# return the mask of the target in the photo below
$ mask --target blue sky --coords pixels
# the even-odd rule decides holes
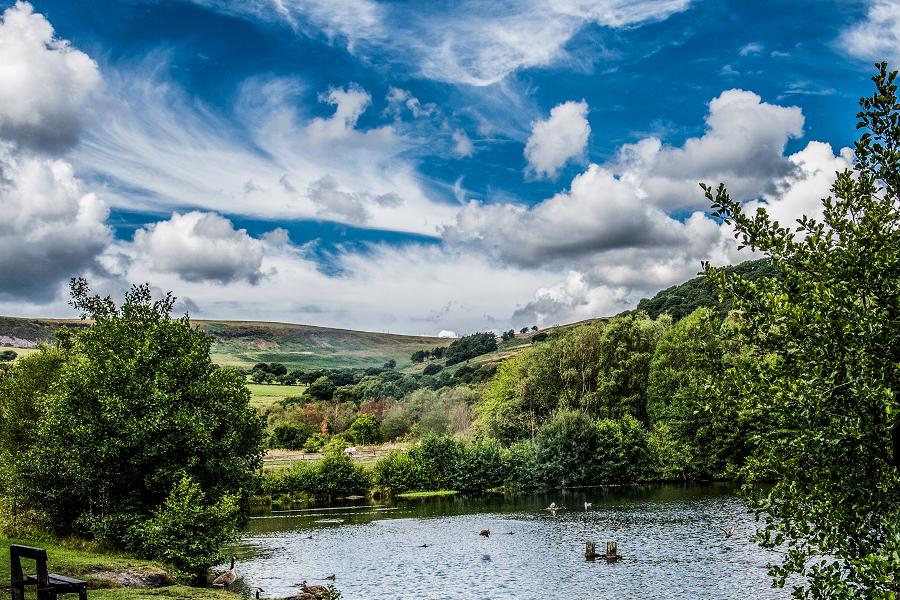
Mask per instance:
[[[5,16],[0,31],[0,115],[0,203],[13,225],[0,230],[0,246],[21,259],[0,267],[0,312],[24,315],[66,316],[64,284],[70,275],[86,274],[98,289],[115,294],[137,280],[174,292],[194,317],[278,320],[411,333],[461,332],[556,323],[624,311],[643,297],[697,273],[701,259],[723,264],[748,258],[708,214],[697,181],[724,182],[751,207],[762,205],[783,220],[816,213],[836,169],[849,166],[857,99],[868,92],[873,61],[900,59],[900,1],[564,0],[556,2],[380,2],[373,0],[36,1],[0,4]]]

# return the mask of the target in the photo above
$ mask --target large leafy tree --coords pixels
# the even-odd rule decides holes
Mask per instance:
[[[756,356],[755,368],[734,369],[724,385],[742,399],[750,418],[765,424],[766,435],[757,438],[755,450],[745,469],[748,478],[774,479],[774,487],[751,494],[753,506],[764,521],[756,537],[765,546],[785,549],[784,561],[772,570],[778,584],[792,583],[795,598],[897,598],[900,594],[900,310],[900,108],[897,98],[896,72],[889,73],[885,64],[878,65],[873,96],[861,99],[858,128],[865,130],[856,143],[854,168],[838,174],[829,198],[824,199],[822,220],[804,217],[791,227],[772,221],[763,209],[747,215],[721,184],[716,190],[703,186],[716,214],[733,227],[741,244],[769,256],[779,277],[754,280],[707,267],[707,274],[732,301],[738,317],[737,334]]]
[[[225,508],[240,504],[253,489],[255,474],[261,463],[262,423],[249,404],[249,393],[240,374],[214,365],[210,360],[211,338],[184,319],[172,319],[173,296],[153,300],[148,286],[134,286],[121,305],[92,294],[84,280],[72,280],[72,304],[93,320],[91,327],[57,334],[57,346],[15,366],[0,384],[0,398],[7,493],[15,496],[16,503],[41,515],[47,525],[60,534],[73,532],[137,551],[144,550],[148,521],[159,517],[171,491],[181,485],[198,491],[214,515],[239,514]],[[21,422],[27,435],[14,435]],[[188,540],[197,547],[200,540]]]

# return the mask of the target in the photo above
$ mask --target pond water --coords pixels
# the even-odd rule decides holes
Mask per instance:
[[[511,599],[584,598],[786,598],[788,592],[772,588],[765,567],[779,557],[756,546],[748,540],[755,522],[729,485],[698,486],[651,486],[572,490],[555,493],[471,498],[457,496],[276,511],[257,509],[239,551],[238,571],[249,586],[265,588],[264,597],[282,597],[298,593],[296,584],[304,580],[321,585],[331,573],[345,600],[482,598]],[[585,540],[594,540],[602,553],[607,540],[617,541],[622,562],[584,561]],[[553,501],[562,508],[555,515],[544,509]],[[727,540],[721,530],[735,527],[735,534]],[[490,538],[478,535],[482,529],[490,529]]]

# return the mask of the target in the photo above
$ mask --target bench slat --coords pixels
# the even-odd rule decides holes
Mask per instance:
[[[51,587],[68,587],[73,586],[78,587],[87,585],[86,581],[76,579],[53,573],[48,574],[48,582]],[[38,580],[36,576],[27,576],[27,582],[32,585],[37,584]]]

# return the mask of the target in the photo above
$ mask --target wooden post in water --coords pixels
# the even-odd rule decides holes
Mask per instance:
[[[606,552],[607,558],[609,558],[617,556],[617,543],[614,541],[607,541],[606,546]]]
[[[586,560],[593,561],[596,557],[596,546],[595,542],[591,541],[587,541],[586,543],[585,556]]]

